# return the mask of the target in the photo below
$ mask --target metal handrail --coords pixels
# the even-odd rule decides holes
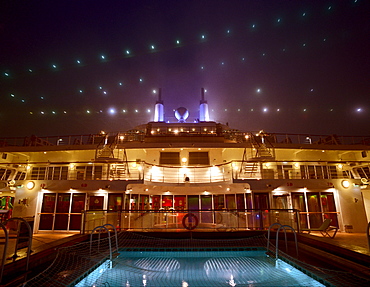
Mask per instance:
[[[117,248],[118,250],[118,245],[117,234],[116,230],[114,226],[110,224],[106,224],[102,226],[98,226],[93,229],[90,236],[90,254],[91,256],[92,246],[93,233],[98,229],[104,229],[107,231],[108,235],[109,248],[110,264],[110,268],[114,267],[113,266],[113,256],[112,249],[110,232],[108,228],[105,226],[113,226],[113,227],[115,231],[116,243]],[[99,231],[98,242],[98,250],[99,252],[100,242],[100,235],[101,233]]]
[[[261,230],[267,230],[270,224],[276,222],[293,226],[298,229],[296,218],[297,218],[297,209],[271,209],[267,210],[253,209],[213,209],[209,210],[195,209],[183,209],[179,206],[168,210],[162,209],[156,209],[120,210],[115,211],[111,210],[106,210],[82,211],[82,220],[81,233],[85,235],[85,232],[90,233],[93,228],[97,226],[101,226],[106,223],[113,224],[117,229],[142,230],[165,230],[168,228],[183,228],[182,219],[186,213],[198,213],[199,221],[199,225],[196,229],[210,229],[220,231],[224,228],[231,229],[246,230],[250,229]],[[168,215],[174,215],[169,219]]]
[[[270,241],[270,236],[271,230],[273,226],[278,225],[279,227],[283,225],[277,222],[276,222],[272,224],[271,224],[268,229],[268,233],[267,246],[266,248],[268,253],[269,249]]]
[[[111,224],[107,223],[103,225],[103,227],[110,226],[112,227],[115,233],[116,245],[116,250],[117,252],[119,248],[118,247],[118,239],[117,230],[115,226]]]
[[[3,259],[1,272],[0,277],[0,284],[2,280],[4,266],[4,262],[6,255],[5,255],[7,250],[9,238],[9,236],[5,226],[8,222],[18,220],[24,223],[25,223],[26,227],[27,227],[29,236],[28,237],[28,246],[26,264],[26,272],[28,271],[30,254],[31,254],[32,240],[32,230],[30,225],[26,220],[22,218],[15,217],[7,220],[2,223],[1,224],[1,228],[3,228],[5,235],[6,242],[5,242]],[[15,253],[12,258],[16,258],[17,254],[19,233],[18,231],[17,236],[17,242],[15,246]]]
[[[3,230],[5,235],[5,239],[3,253],[1,269],[0,274],[0,283],[2,282],[2,278],[4,269],[6,256],[6,252],[7,250],[9,237],[8,232],[4,224],[0,222],[0,226]]]
[[[295,238],[296,250],[296,254],[298,258],[298,244],[297,239],[296,232],[294,228],[288,225],[283,225],[279,227],[276,234],[276,252],[275,254],[276,258],[277,261],[278,257],[278,238],[280,229],[283,228],[285,233],[285,229],[288,228],[292,230],[294,234]],[[286,248],[287,246],[287,240],[285,236]]]
[[[38,137],[34,136],[26,137],[0,137],[0,147],[15,146],[36,146],[41,144],[48,145],[94,145],[107,136],[119,135],[125,138],[119,139],[116,143],[121,144],[127,142],[141,142],[146,137],[144,132],[135,133],[125,131],[127,132],[111,132],[107,134],[95,134],[73,135],[56,136]],[[274,145],[278,143],[294,144],[320,145],[325,144],[348,145],[370,145],[370,136],[346,136],[326,135],[304,134],[269,133],[265,135],[270,144]],[[236,142],[250,142],[255,133],[251,132],[230,132],[221,134],[226,138],[230,138],[230,134]],[[215,136],[215,134],[202,133],[201,136]],[[174,136],[173,133],[168,133],[160,136]],[[156,137],[160,137],[157,134]]]

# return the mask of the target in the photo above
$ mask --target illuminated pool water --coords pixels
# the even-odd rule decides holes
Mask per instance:
[[[137,251],[123,251],[114,261],[113,266],[110,270],[108,261],[75,286],[121,286],[130,287],[143,286],[147,287],[172,286],[180,287],[233,286],[325,286],[287,263],[283,261],[267,257],[264,250],[259,251],[147,251],[143,252]]]

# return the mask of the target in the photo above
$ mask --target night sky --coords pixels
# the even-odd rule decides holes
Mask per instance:
[[[138,0],[128,1],[67,0],[36,1],[1,0],[0,5],[0,137],[89,134],[103,130],[108,132],[125,131],[152,120],[154,116],[154,106],[161,87],[166,121],[175,122],[173,109],[183,106],[189,110],[189,123],[198,117],[201,87],[205,88],[211,119],[243,131],[257,131],[313,134],[370,135],[370,0],[320,1],[291,0],[227,1],[210,0],[186,1],[142,1]]]

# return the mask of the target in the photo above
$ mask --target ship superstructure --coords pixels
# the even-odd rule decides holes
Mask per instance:
[[[3,217],[29,217],[34,219],[34,232],[49,231],[88,231],[101,224],[109,223],[122,229],[133,230],[243,230],[264,229],[274,222],[291,225],[296,229],[318,227],[327,218],[342,231],[362,232],[370,219],[370,137],[341,137],[333,135],[279,134],[263,132],[241,132],[223,124],[210,121],[207,101],[202,88],[198,120],[187,123],[188,110],[182,107],[176,110],[177,123],[169,123],[164,120],[164,103],[160,94],[155,106],[155,115],[153,121],[125,132],[75,136],[35,137],[0,139],[0,169]]]

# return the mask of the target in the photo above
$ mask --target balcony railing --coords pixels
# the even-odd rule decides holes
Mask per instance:
[[[123,144],[127,142],[141,142],[145,141],[145,133],[138,131],[134,132],[119,132],[101,135],[101,134],[70,135],[58,136],[53,136],[39,137],[35,136],[21,137],[0,137],[0,147],[17,146],[47,146],[70,145],[98,145],[104,143],[109,144],[113,142],[117,144]],[[268,133],[270,134],[263,133],[263,137],[265,142],[272,146],[278,143],[288,144],[323,145],[370,145],[370,136],[348,136],[326,135],[298,134]],[[254,133],[246,132],[233,131],[231,132],[224,132],[222,135],[224,139],[232,142],[242,143],[243,142],[251,142],[253,138],[257,137]]]
[[[278,222],[282,224],[291,226],[297,230],[301,229],[300,228],[299,214],[297,210],[291,209],[272,209],[268,210],[183,210],[179,211],[173,210],[147,210],[125,211],[114,212],[105,210],[93,211],[83,211],[81,233],[90,233],[95,227],[107,224],[113,224],[118,230],[141,231],[157,231],[161,232],[172,231],[180,232],[189,231],[202,232],[200,231],[215,232],[220,231],[227,232],[232,231],[255,230],[266,230],[273,223]]]
[[[199,167],[189,167],[185,166],[181,167],[168,167],[145,164],[144,171],[144,180],[149,182],[168,183],[204,183],[232,181],[231,167],[230,163],[220,165],[215,166]]]

